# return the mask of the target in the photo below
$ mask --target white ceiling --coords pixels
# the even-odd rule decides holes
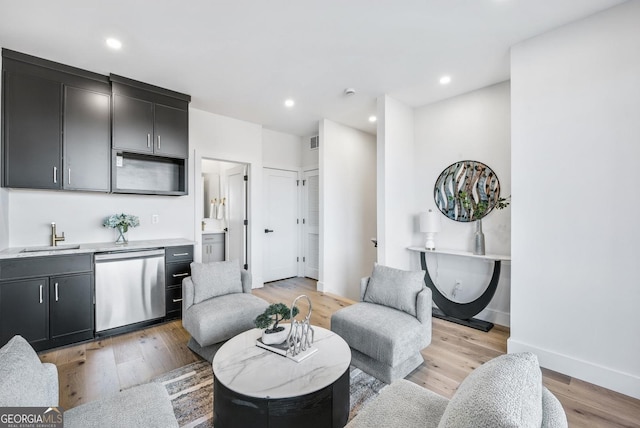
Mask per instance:
[[[302,136],[317,133],[318,119],[326,118],[375,134],[375,124],[368,123],[368,117],[376,112],[376,98],[385,93],[413,107],[420,106],[509,79],[509,47],[518,42],[625,1],[620,0],[219,0],[0,0],[0,46],[104,74],[113,73],[192,95],[192,107],[261,124],[270,129]],[[110,36],[120,38],[124,47],[117,52],[108,49],[103,41]],[[452,83],[442,87],[437,81],[443,73],[451,75]],[[282,103],[288,96],[296,100],[295,108],[287,109]],[[346,98],[343,92],[346,87],[356,88],[357,94]]]

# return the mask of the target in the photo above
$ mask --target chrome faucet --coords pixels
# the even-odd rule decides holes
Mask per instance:
[[[52,221],[51,226],[52,231],[51,234],[51,246],[57,246],[57,242],[60,241],[64,241],[65,239],[64,233],[63,231],[61,236],[57,236],[56,227],[56,223]]]

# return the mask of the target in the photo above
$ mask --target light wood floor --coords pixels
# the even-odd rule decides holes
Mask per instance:
[[[178,320],[131,333],[85,344],[60,349],[40,354],[41,360],[57,364],[60,384],[60,406],[67,409],[147,381],[163,373],[198,360],[186,346],[189,336]],[[488,333],[482,332],[434,318],[432,343],[422,353],[426,362],[406,378],[445,397],[451,397],[459,384],[472,370],[492,358],[505,353],[509,329],[498,325]],[[543,369],[544,384],[555,394],[564,406],[571,427],[640,427],[640,401],[612,391],[557,373]],[[254,294],[271,302],[291,302],[300,294],[307,294],[313,302],[312,323],[329,329],[331,313],[353,302],[346,299],[317,292],[314,281],[302,278],[292,279],[266,284],[263,289],[254,290]]]

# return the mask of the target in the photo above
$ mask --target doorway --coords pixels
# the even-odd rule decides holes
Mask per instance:
[[[202,158],[201,163],[203,209],[202,210],[202,262],[212,262],[226,260],[238,260],[241,267],[247,269],[249,249],[247,224],[248,220],[247,188],[248,172],[248,164]],[[219,248],[222,242],[224,249]],[[223,257],[218,256],[223,253]]]

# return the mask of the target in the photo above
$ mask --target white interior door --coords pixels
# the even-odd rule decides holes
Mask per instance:
[[[225,171],[225,175],[227,184],[227,197],[225,203],[225,210],[224,215],[227,216],[227,255],[226,260],[238,260],[242,266],[247,266],[247,227],[244,222],[247,220],[247,201],[246,197],[247,191],[247,184],[245,177],[247,169],[246,165],[232,168]]]
[[[312,170],[310,171],[305,171],[303,179],[303,250],[304,272],[304,276],[318,280],[319,264],[319,170]]]
[[[298,208],[297,172],[263,168],[263,199],[264,239],[263,243],[264,255],[263,273],[265,282],[297,276],[298,238],[297,212]]]

